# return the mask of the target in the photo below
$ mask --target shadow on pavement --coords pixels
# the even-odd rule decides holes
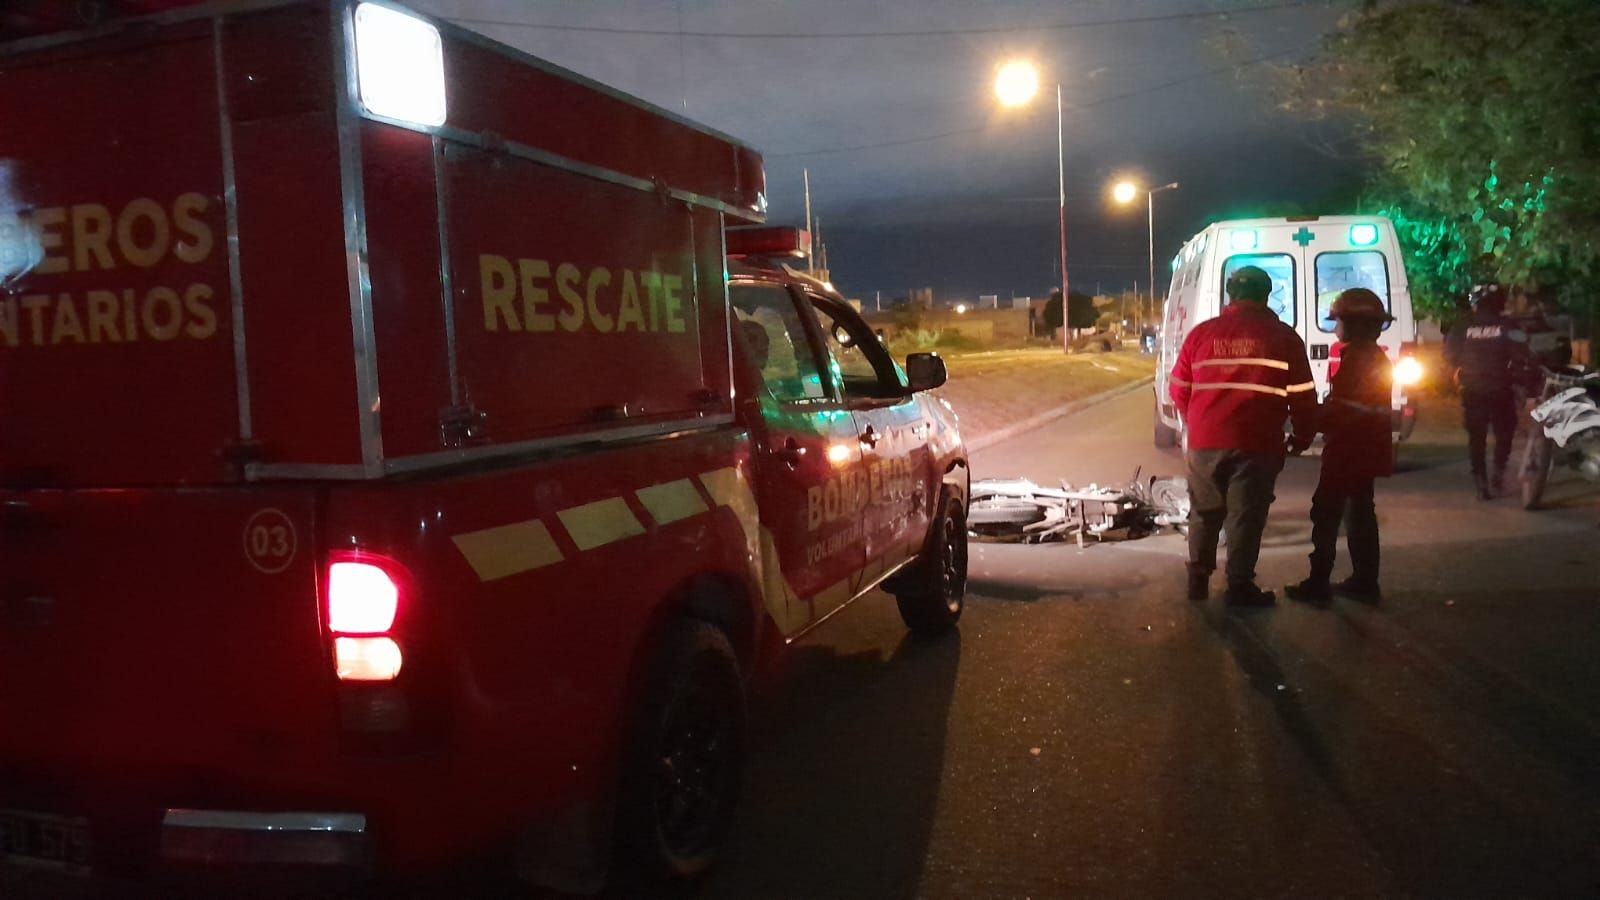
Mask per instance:
[[[731,843],[697,898],[891,898],[916,896],[934,820],[944,762],[947,721],[961,655],[961,635],[957,632],[932,641],[905,637],[887,659],[878,649],[843,654],[826,645],[797,647],[761,696],[752,715],[750,768]]]
[[[1521,749],[1515,757],[1560,773],[1574,809],[1589,807],[1584,798],[1596,796],[1596,736],[1591,719],[1470,649],[1400,623],[1406,615],[1391,602],[1375,609],[1341,599],[1328,608],[1293,606],[1269,610],[1231,611],[1197,607],[1200,618],[1219,637],[1250,686],[1267,701],[1281,729],[1369,847],[1381,857],[1398,893],[1408,896],[1579,896],[1583,885],[1592,886],[1598,863],[1592,847],[1582,843],[1586,822],[1562,820],[1538,791],[1551,790],[1551,781],[1480,768],[1506,740]],[[1475,719],[1482,748],[1457,748],[1440,741],[1435,723],[1413,721],[1381,699],[1386,694],[1422,697]],[[1452,608],[1476,606],[1506,591],[1452,595]],[[1340,664],[1331,667],[1307,652],[1309,639],[1322,654],[1338,647]],[[1404,604],[1445,605],[1441,597],[1407,593]],[[1395,565],[1426,565],[1399,552],[1388,561]],[[1530,606],[1539,603],[1539,590],[1522,593]],[[1416,553],[1437,556],[1437,547]]]

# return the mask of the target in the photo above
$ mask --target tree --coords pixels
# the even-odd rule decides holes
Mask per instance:
[[[1361,203],[1363,211],[1389,214],[1401,236],[1415,305],[1435,315],[1449,309],[1454,297],[1476,282],[1490,280],[1538,286],[1569,308],[1600,290],[1600,102],[1600,5],[1590,0],[1417,0],[1395,5],[1363,4],[1329,40],[1321,57],[1311,65],[1290,70],[1286,106],[1319,118],[1352,114],[1380,170]]]
[[[1094,328],[1099,321],[1099,313],[1096,307],[1092,296],[1078,291],[1071,291],[1069,295],[1067,323],[1074,331],[1086,328]]]
[[[1063,326],[1063,320],[1061,290],[1052,288],[1044,308],[1043,319],[1043,326],[1053,332]]]

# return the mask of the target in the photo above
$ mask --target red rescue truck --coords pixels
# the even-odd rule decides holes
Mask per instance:
[[[649,877],[690,876],[706,868],[724,835],[736,795],[746,686],[787,644],[877,585],[890,589],[913,630],[940,633],[959,617],[965,577],[966,460],[935,355],[915,355],[901,369],[837,292],[786,267],[802,236],[782,229],[729,230],[764,218],[762,161],[742,144],[482,37],[377,0],[273,0],[175,9],[78,33],[28,37],[0,54],[0,688],[0,863],[131,878],[223,864],[403,870],[485,852],[503,853],[528,880],[578,889],[598,885],[615,858]]]

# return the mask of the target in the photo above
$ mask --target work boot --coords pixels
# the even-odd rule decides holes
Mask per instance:
[[[1375,604],[1381,600],[1381,590],[1375,579],[1370,579],[1351,576],[1336,584],[1334,588],[1339,594],[1362,603]]]
[[[1192,601],[1205,601],[1209,595],[1209,573],[1190,570],[1188,575],[1187,598]]]
[[[1478,499],[1486,501],[1492,500],[1494,496],[1491,492],[1490,486],[1487,477],[1482,473],[1474,473],[1473,478]]]
[[[1270,607],[1274,605],[1276,599],[1273,592],[1263,590],[1254,584],[1246,582],[1241,584],[1230,584],[1224,597],[1225,603],[1230,606],[1241,607]]]
[[[1497,467],[1490,483],[1490,488],[1494,496],[1502,496],[1505,492],[1505,467]]]
[[[1288,599],[1315,605],[1326,605],[1333,600],[1332,587],[1326,577],[1320,578],[1311,575],[1299,583],[1285,587],[1285,593]]]

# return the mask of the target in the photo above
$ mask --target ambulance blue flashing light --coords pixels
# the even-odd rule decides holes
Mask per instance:
[[[1378,243],[1379,237],[1378,227],[1374,224],[1354,224],[1349,231],[1349,239],[1352,246],[1363,247],[1373,246]]]
[[[1230,245],[1234,251],[1250,251],[1258,248],[1258,236],[1256,231],[1252,229],[1235,229],[1230,232]]]

